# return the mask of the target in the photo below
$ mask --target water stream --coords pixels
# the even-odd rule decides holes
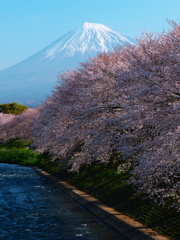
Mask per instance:
[[[51,187],[49,183],[39,176],[34,169],[17,165],[4,164],[0,164],[0,240],[57,240],[61,239],[66,240],[75,240],[79,239],[86,240],[115,240],[120,239],[112,232],[106,228],[92,216],[85,212],[77,205],[61,192],[56,189]]]

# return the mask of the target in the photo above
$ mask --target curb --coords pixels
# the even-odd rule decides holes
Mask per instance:
[[[149,228],[127,216],[119,212],[112,208],[105,205],[101,202],[93,197],[84,192],[77,189],[66,182],[62,181],[41,169],[37,167],[33,167],[39,174],[52,183],[52,185],[60,190],[64,193],[74,201],[81,206],[87,211],[96,217],[100,219],[103,223],[107,225],[121,236],[123,240],[170,240],[166,237],[161,235]]]

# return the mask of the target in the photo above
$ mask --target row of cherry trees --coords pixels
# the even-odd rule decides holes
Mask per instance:
[[[82,63],[76,71],[67,72],[59,77],[59,83],[50,97],[37,109],[30,109],[17,116],[0,115],[1,122],[0,127],[4,141],[12,137],[28,137],[33,140],[33,144],[39,151],[48,153],[67,167],[76,172],[83,165],[98,161],[106,164],[111,162],[117,165],[119,170],[132,166],[133,176],[130,181],[136,186],[138,191],[146,193],[150,197],[163,202],[168,198],[174,199],[173,203],[178,207],[180,185],[179,187],[180,125],[180,25],[172,22],[172,29],[159,35],[145,34],[138,40],[138,44],[117,48],[114,52],[101,54],[85,63]]]
[[[37,118],[39,111],[39,109],[37,108],[35,109],[28,109],[21,113],[22,114],[16,114],[18,115],[0,113],[0,142],[6,142],[10,140],[12,138],[18,138],[31,139],[31,134],[36,117]]]

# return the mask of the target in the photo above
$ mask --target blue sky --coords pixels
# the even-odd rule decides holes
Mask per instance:
[[[64,34],[83,24],[84,22],[97,23],[101,23],[123,35],[135,38],[141,36],[141,31],[154,32],[161,32],[170,28],[167,22],[166,19],[174,20],[178,22],[180,21],[180,0],[0,0],[0,66],[0,70],[4,69],[17,63],[32,55],[51,43]]]

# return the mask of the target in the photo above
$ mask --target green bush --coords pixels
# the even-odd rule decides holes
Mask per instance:
[[[3,163],[14,163],[24,165],[35,165],[41,159],[41,155],[38,153],[29,148],[30,143],[32,143],[28,140],[22,139],[10,139],[10,141],[6,143],[2,144],[0,144],[0,162]]]
[[[31,141],[26,139],[21,139],[14,138],[10,139],[7,143],[0,143],[0,150],[1,148],[5,148],[7,149],[15,147],[20,148],[25,148],[29,147],[29,146],[31,143]]]
[[[0,112],[7,114],[15,114],[13,115],[19,114],[28,109],[28,107],[23,105],[19,105],[18,103],[14,102],[13,103],[1,104],[0,105]]]
[[[37,153],[29,149],[25,148],[20,148],[14,147],[12,148],[6,149],[4,148],[0,149],[0,162],[7,163],[14,163],[24,165],[35,165],[40,159],[40,155]]]

